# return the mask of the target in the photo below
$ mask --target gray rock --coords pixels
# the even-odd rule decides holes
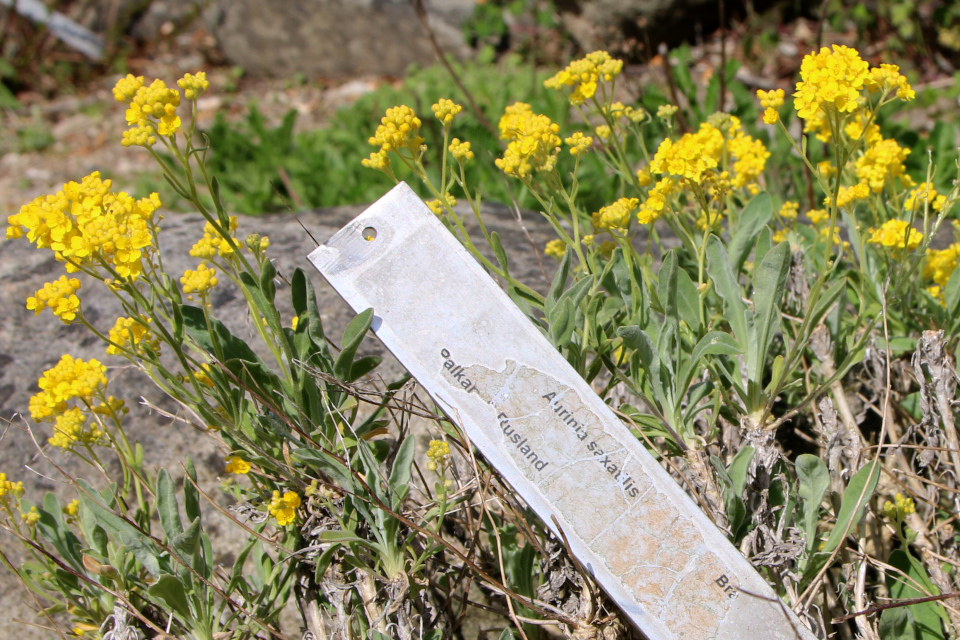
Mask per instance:
[[[425,65],[436,61],[435,53],[411,3],[406,0],[231,0],[211,5],[205,14],[208,29],[217,39],[221,52],[230,63],[243,67],[249,74],[263,76],[289,76],[295,73],[336,78],[354,77],[360,75],[402,75],[411,64]],[[472,12],[473,0],[436,0],[426,4],[431,23],[443,50],[461,58],[470,54],[458,27]]]
[[[45,491],[52,491],[67,500],[76,496],[50,462],[54,462],[70,473],[101,484],[103,480],[72,456],[45,445],[50,433],[49,424],[36,425],[17,413],[28,414],[29,397],[38,391],[35,381],[65,353],[84,359],[96,358],[108,366],[109,393],[126,401],[130,411],[125,421],[130,439],[144,444],[146,466],[153,471],[165,466],[175,478],[183,477],[181,465],[188,455],[196,461],[200,487],[224,505],[230,502],[217,491],[218,477],[223,474],[223,454],[214,438],[141,405],[140,398],[174,415],[178,408],[142,374],[120,358],[105,355],[103,344],[80,325],[65,325],[47,311],[36,317],[25,309],[24,301],[45,283],[59,277],[64,269],[47,250],[39,251],[22,239],[0,241],[0,301],[6,311],[0,318],[0,417],[10,421],[0,440],[0,468],[11,480],[23,480],[27,498],[41,503]],[[298,265],[306,271],[315,288],[326,334],[337,344],[353,313],[305,259],[315,245],[291,214],[281,214],[241,219],[239,234],[258,232],[271,238],[270,252],[281,275],[288,278]],[[485,203],[485,219],[490,230],[499,232],[517,277],[544,292],[547,284],[528,240],[506,207]],[[195,268],[198,261],[188,256],[188,250],[202,233],[203,220],[198,214],[167,214],[161,224],[161,239],[166,270],[177,279],[185,268]],[[6,614],[0,618],[0,637],[28,639],[49,637],[38,629],[14,623],[13,619],[34,620],[30,599],[9,571],[0,572],[0,607]],[[242,296],[223,278],[212,296],[216,315],[237,335],[254,342],[253,332]],[[103,332],[110,328],[121,309],[112,295],[100,284],[85,280],[79,293],[86,318]],[[339,207],[298,214],[300,219],[318,241],[324,241],[361,211],[364,207]],[[219,563],[230,565],[239,539],[235,528],[212,508],[205,508],[206,526],[214,537]],[[547,223],[537,214],[527,214],[523,220],[538,248],[554,236]],[[384,355],[383,375],[390,380],[403,371],[374,338],[365,340],[365,353]],[[288,287],[278,278],[277,300],[286,323],[293,316]],[[0,534],[0,544],[13,561],[21,558],[20,547],[5,534]],[[49,460],[38,452],[26,430],[31,428]],[[111,474],[120,471],[107,465]],[[548,257],[548,270],[555,263]]]

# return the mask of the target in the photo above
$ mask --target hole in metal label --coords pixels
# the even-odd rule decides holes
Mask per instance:
[[[363,229],[361,233],[362,237],[367,241],[374,241],[377,237],[377,230],[373,227],[368,226]]]

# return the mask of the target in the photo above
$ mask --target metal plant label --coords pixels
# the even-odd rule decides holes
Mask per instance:
[[[773,590],[622,423],[408,186],[402,183],[309,255],[311,262],[355,311],[374,308],[373,331],[549,527],[555,515],[575,555],[650,640],[778,640],[815,638],[779,600]]]

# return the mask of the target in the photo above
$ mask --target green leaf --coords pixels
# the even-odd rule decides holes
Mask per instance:
[[[549,329],[551,341],[559,348],[567,345],[572,337],[576,326],[575,321],[576,315],[574,306],[570,298],[564,298],[562,301],[554,305],[548,314]]]
[[[495,230],[490,235],[490,243],[500,267],[506,272],[508,271],[508,262],[507,255],[502,245],[499,235]]]
[[[201,526],[200,519],[197,518],[181,533],[171,539],[170,546],[184,559],[190,561],[199,548],[199,544],[201,536]]]
[[[185,499],[184,510],[188,521],[192,521],[201,517],[200,502],[200,495],[196,485],[197,479],[197,473],[192,458],[186,457],[185,464],[186,476],[184,480],[184,493]]]
[[[751,460],[755,452],[754,448],[750,446],[744,446],[735,456],[727,470],[729,476],[732,482],[733,489],[736,496],[742,496],[746,486],[747,474]]]
[[[699,332],[701,326],[699,310],[699,293],[696,286],[688,273],[684,269],[679,269],[677,273],[677,301],[680,317],[690,328],[695,333]]]
[[[727,248],[734,274],[739,273],[761,229],[766,227],[773,214],[773,206],[772,199],[767,192],[761,192],[750,200],[741,212],[738,220],[736,229]]]
[[[796,458],[795,467],[799,483],[799,494],[802,512],[801,519],[806,538],[806,548],[808,554],[813,550],[817,541],[817,528],[822,500],[830,484],[830,477],[828,467],[819,457],[808,454],[802,454]]]
[[[353,382],[363,377],[375,369],[382,362],[382,358],[378,356],[365,356],[354,361],[351,367],[348,382]]]
[[[664,255],[661,267],[658,276],[658,296],[663,306],[663,312],[666,318],[675,322],[679,322],[679,314],[677,306],[677,291],[678,287],[677,278],[677,272],[678,268],[676,251],[671,249]]]
[[[908,607],[898,607],[896,608],[886,609],[881,612],[878,629],[881,640],[917,640],[916,623],[912,613]]]
[[[274,281],[277,274],[276,269],[271,260],[265,258],[261,266],[260,279],[260,289],[266,299],[273,308],[276,287]]]
[[[891,553],[887,563],[900,571],[887,571],[887,584],[892,600],[914,599],[935,595],[940,595],[940,591],[932,582],[923,564],[908,552],[901,549]],[[950,625],[950,621],[942,604],[938,602],[933,601],[906,606],[915,620],[914,628],[917,640],[944,640],[943,624]]]
[[[334,373],[337,378],[344,381],[349,381],[355,354],[362,340],[372,323],[374,313],[372,307],[362,312],[350,321],[344,332],[342,343],[342,349],[334,365]]]
[[[880,472],[880,463],[871,462],[867,464],[852,477],[844,493],[836,523],[829,537],[822,548],[823,553],[830,554],[842,543],[846,536],[859,522],[868,503],[876,488]]]
[[[295,315],[306,317],[308,312],[307,290],[308,286],[307,278],[305,273],[302,268],[297,267],[294,271],[291,280],[291,296],[293,308]]]
[[[747,347],[747,363],[749,379],[757,383],[762,382],[764,365],[767,358],[767,351],[775,333],[780,327],[780,307],[790,266],[791,255],[788,243],[781,243],[768,252],[760,265],[755,266],[754,279],[754,290],[753,339]]]
[[[618,328],[618,333],[623,339],[625,346],[636,351],[639,356],[644,369],[647,373],[652,384],[657,401],[664,407],[668,406],[669,399],[665,392],[660,375],[660,359],[656,348],[652,340],[647,333],[636,326],[628,326]]]
[[[748,333],[745,316],[746,306],[743,301],[739,282],[732,269],[721,240],[712,234],[708,241],[707,251],[708,263],[708,271],[718,294],[723,300],[723,316],[730,325],[734,335],[740,344],[747,345],[751,337]]]
[[[87,509],[94,518],[97,524],[123,546],[129,549],[145,569],[153,576],[159,575],[160,569],[157,551],[151,540],[142,534],[131,524],[118,516],[108,509],[98,500],[100,494],[83,479],[78,479],[78,483],[81,489],[80,495],[81,509]]]
[[[185,623],[188,629],[193,618],[184,588],[179,579],[169,574],[164,574],[158,578],[156,582],[150,586],[147,590],[150,595],[161,600],[177,615],[181,617],[181,622]]]
[[[763,259],[766,254],[773,245],[772,234],[769,226],[764,226],[761,230],[756,241],[756,246],[754,254],[754,263],[762,262]]]
[[[952,318],[957,316],[960,309],[960,269],[955,269],[951,274],[945,286],[944,294],[945,300],[945,306],[948,316]]]
[[[737,355],[743,353],[743,349],[730,334],[715,331],[706,334],[698,342],[693,349],[689,359],[682,368],[680,374],[680,389],[683,393],[689,386],[693,377],[696,373],[699,362],[706,355]]]
[[[405,493],[408,487],[410,481],[412,465],[415,449],[415,439],[408,435],[400,446],[394,459],[389,480],[390,485],[395,493]]]
[[[156,482],[156,493],[157,507],[162,527],[168,539],[172,539],[183,532],[183,528],[173,483],[168,472],[165,468],[161,468],[158,474]]]
[[[829,287],[820,297],[807,319],[811,329],[815,328],[820,322],[823,316],[827,314],[834,304],[846,291],[847,281],[845,277]]]
[[[568,246],[555,274],[549,291],[544,301],[544,311],[549,316],[552,309],[559,300],[565,289],[569,273],[571,258],[574,252]]]

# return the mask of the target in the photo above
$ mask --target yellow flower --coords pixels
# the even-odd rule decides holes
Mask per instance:
[[[780,217],[787,219],[791,221],[796,220],[798,216],[799,204],[793,201],[787,201],[782,206],[778,213]]]
[[[605,141],[609,139],[611,134],[611,130],[609,126],[605,125],[600,125],[596,127],[595,132],[598,137]]]
[[[470,141],[462,142],[457,138],[454,138],[451,142],[448,148],[451,154],[458,163],[466,163],[474,158],[474,153],[471,149],[471,145]]]
[[[640,123],[647,119],[648,115],[646,111],[642,109],[637,109],[631,106],[626,106],[623,110],[623,114],[627,119],[636,124]]]
[[[889,220],[882,225],[880,229],[871,229],[871,236],[868,240],[869,243],[876,244],[889,248],[900,249],[906,248],[912,250],[916,248],[922,240],[923,234],[911,227],[907,221],[897,220]]]
[[[251,464],[238,456],[230,456],[226,458],[226,464],[225,471],[229,473],[240,475],[249,473],[251,469]]]
[[[69,518],[73,518],[77,516],[79,511],[79,501],[75,499],[62,508],[62,513]]]
[[[677,113],[678,109],[676,105],[669,104],[659,105],[657,112],[657,117],[663,120],[668,121]]]
[[[696,227],[702,231],[706,231],[708,227],[716,229],[719,229],[723,219],[723,215],[719,211],[710,213],[701,210],[695,222]]]
[[[116,84],[113,90],[113,95],[118,102],[123,102],[130,103],[141,87],[144,86],[144,76],[135,77],[131,74],[127,74],[127,76],[119,80]]]
[[[369,157],[361,160],[361,164],[365,167],[385,172],[389,170],[391,165],[391,162],[386,151],[381,149],[380,151],[372,152]]]
[[[427,205],[433,213],[439,217],[443,215],[448,209],[452,209],[457,203],[456,198],[447,192],[442,199],[434,199],[426,202]]]
[[[101,393],[107,384],[106,367],[93,358],[87,362],[65,354],[54,367],[45,371],[39,380],[38,385],[41,391],[31,398],[29,404],[32,418],[38,422],[66,410],[68,401],[76,398],[88,405],[93,404],[94,395]]]
[[[705,122],[696,134],[687,133],[676,142],[667,137],[662,141],[650,165],[651,172],[658,174],[666,174],[686,179],[698,184],[703,182],[705,173],[717,168],[723,145],[723,137],[720,131]]]
[[[187,72],[182,78],[177,81],[177,85],[184,91],[184,96],[189,100],[195,100],[209,88],[210,83],[207,81],[205,72],[200,71],[195,76]]]
[[[908,497],[905,498],[901,493],[897,493],[895,499],[895,503],[890,501],[886,501],[883,508],[883,513],[886,518],[893,520],[902,520],[905,515],[915,514],[915,504],[912,498]]]
[[[881,64],[879,68],[870,69],[870,73],[865,80],[865,85],[870,92],[873,93],[880,91],[886,92],[895,91],[898,98],[904,101],[909,101],[914,99],[916,94],[909,84],[906,78],[900,73],[898,65],[885,64]]]
[[[544,250],[545,254],[558,260],[562,259],[566,251],[566,243],[560,239],[554,239],[546,243]]]
[[[677,183],[673,178],[665,177],[659,181],[649,193],[647,199],[640,208],[637,217],[638,221],[642,224],[650,224],[660,217],[668,210],[667,205],[667,199],[676,191]]]
[[[801,64],[801,82],[797,82],[794,105],[800,117],[806,119],[816,116],[822,110],[833,109],[841,113],[851,113],[859,109],[860,93],[868,76],[868,64],[861,59],[857,50],[841,45],[833,45],[832,50],[824,47],[817,53],[811,53],[804,58]]]
[[[193,246],[190,250],[189,255],[193,257],[204,259],[211,259],[219,256],[223,258],[228,258],[232,256],[234,251],[230,241],[223,237],[214,225],[207,221],[204,226],[204,231],[203,235]],[[229,216],[229,233],[232,239],[235,235],[234,233],[238,227],[238,220],[236,216]]]
[[[613,204],[603,207],[592,215],[592,222],[595,232],[606,230],[616,230],[621,232],[625,232],[628,226],[631,214],[635,211],[639,204],[638,198],[621,198]]]
[[[22,482],[13,482],[8,480],[5,473],[0,472],[0,499],[5,499],[9,496],[19,499],[24,494],[24,488]]]
[[[784,104],[785,93],[783,89],[778,89],[767,91],[761,89],[757,91],[757,95],[761,102],[761,106],[765,109],[763,117],[764,124],[775,124],[779,119],[778,109]]]
[[[291,320],[291,330],[296,331],[299,325],[299,316],[294,316]]]
[[[912,190],[904,202],[904,210],[911,211],[917,208],[922,208],[927,206],[935,212],[940,212],[946,201],[946,196],[938,193],[933,187],[932,183],[926,182]]]
[[[379,146],[383,152],[393,151],[398,152],[402,149],[406,149],[415,156],[419,153],[420,147],[425,139],[419,136],[421,121],[415,114],[412,109],[404,105],[387,108],[385,115],[373,136],[369,140],[370,145]]]
[[[585,135],[579,131],[574,133],[563,141],[570,147],[569,151],[572,156],[580,156],[588,152],[593,142],[593,138]]]
[[[647,187],[654,183],[652,172],[648,166],[637,171],[637,176],[638,182],[641,187]]]
[[[180,280],[185,294],[195,293],[204,294],[218,284],[218,280],[215,276],[217,270],[209,268],[204,262],[201,262],[196,270],[186,270]]]
[[[270,240],[268,236],[262,236],[257,233],[252,233],[247,235],[244,241],[244,245],[254,254],[264,254],[270,245]]]
[[[544,82],[544,87],[560,90],[564,87],[573,87],[569,97],[571,104],[576,105],[582,104],[586,100],[594,97],[598,88],[598,84],[601,80],[611,82],[622,71],[623,61],[615,60],[605,51],[596,51],[589,54],[582,59],[571,62],[566,68]]]
[[[773,233],[772,238],[772,242],[778,244],[786,241],[787,237],[788,229],[779,229]]]
[[[807,212],[806,215],[809,220],[815,225],[819,226],[820,223],[828,220],[830,216],[826,210],[822,209],[815,209]]]
[[[884,139],[869,147],[865,152],[856,162],[856,170],[859,180],[866,183],[874,193],[880,193],[887,182],[902,175],[905,170],[903,163],[910,150],[900,147],[894,139]]]
[[[534,114],[526,103],[516,103],[507,108],[499,124],[502,139],[510,140],[502,158],[496,160],[495,164],[507,175],[520,178],[527,178],[535,170],[540,172],[549,171],[555,167],[560,147],[559,126],[544,115]]]
[[[875,124],[868,124],[865,131],[866,120],[861,116],[851,120],[848,124],[845,125],[843,130],[846,136],[852,141],[859,141],[862,137],[867,147],[873,146],[883,140],[879,125]]]
[[[279,526],[286,526],[292,523],[296,519],[297,511],[301,504],[301,500],[298,494],[292,491],[287,491],[281,496],[280,491],[274,490],[268,507],[270,515],[275,517]]]
[[[52,436],[48,440],[50,445],[69,451],[77,443],[86,446],[97,444],[103,435],[96,423],[91,423],[88,428],[86,418],[77,406],[67,410],[56,417]]]
[[[451,124],[454,117],[462,111],[462,106],[455,104],[452,100],[446,99],[441,99],[435,104],[431,108],[436,117],[443,123],[445,127]]]
[[[870,187],[865,183],[861,182],[851,187],[845,187],[841,186],[838,193],[837,202],[837,206],[843,208],[857,201],[868,198],[870,194]],[[832,196],[827,196],[824,200],[824,205],[829,206],[832,200]]]
[[[817,163],[817,169],[820,174],[824,179],[828,179],[833,176],[836,172],[835,168],[829,160],[825,160]]]
[[[34,526],[40,520],[40,515],[36,506],[32,506],[27,513],[20,512],[21,521],[22,519],[26,525],[30,526]]]
[[[159,340],[149,331],[148,326],[151,320],[146,318],[119,317],[115,322],[114,327],[110,329],[108,338],[112,344],[107,346],[106,351],[108,355],[117,355],[123,353],[122,349],[132,348],[136,352],[138,346],[159,355],[160,345]]]
[[[942,250],[928,249],[923,272],[923,277],[934,282],[942,287],[945,286],[951,275],[957,267],[960,260],[960,244],[953,244],[949,247]]]
[[[450,457],[450,448],[447,442],[440,440],[431,440],[426,454],[429,461],[427,466],[430,471],[434,471],[447,465]]]
[[[756,93],[761,102],[761,106],[766,109],[767,108],[778,109],[783,106],[785,98],[785,93],[783,89],[777,89],[766,91],[759,89]]]
[[[832,132],[830,128],[829,123],[823,110],[819,110],[804,120],[803,133],[814,133],[817,139],[827,144],[832,138]]]
[[[43,309],[48,308],[66,324],[70,324],[76,317],[80,309],[80,301],[76,293],[82,285],[77,278],[69,278],[62,276],[57,280],[51,283],[45,283],[42,289],[38,290],[35,295],[27,299],[26,308],[34,311],[35,315],[39,315]]]

